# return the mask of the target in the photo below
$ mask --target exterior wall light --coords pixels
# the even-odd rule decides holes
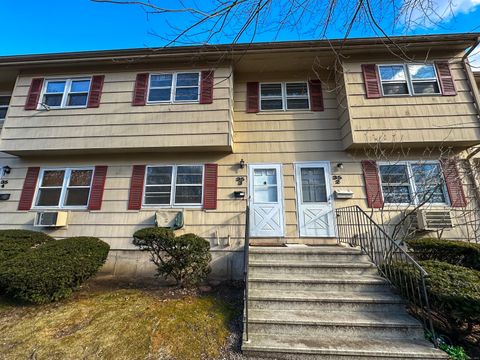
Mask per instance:
[[[5,166],[1,169],[3,170],[3,174],[10,174],[11,170],[12,169],[8,166]]]
[[[241,159],[239,163],[240,170],[241,169],[243,169],[245,165],[245,163],[244,159]]]

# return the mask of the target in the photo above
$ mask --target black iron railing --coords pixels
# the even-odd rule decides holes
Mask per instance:
[[[358,205],[336,209],[338,234],[338,242],[360,247],[370,258],[377,267],[381,275],[388,280],[390,284],[396,288],[409,303],[413,314],[423,321],[424,328],[431,333],[435,346],[437,346],[437,342],[433,327],[432,318],[426,287],[426,280],[429,276],[427,272],[366,213]]]
[[[248,321],[248,316],[249,312],[248,305],[248,291],[249,287],[248,278],[249,256],[249,249],[250,233],[249,229],[250,215],[250,209],[247,204],[245,214],[246,217],[245,222],[245,229],[244,252],[244,281],[245,285],[244,296],[244,337],[243,341],[246,342],[249,340]]]

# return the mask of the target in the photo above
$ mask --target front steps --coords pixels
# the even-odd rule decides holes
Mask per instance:
[[[375,267],[359,249],[331,246],[254,247],[250,247],[249,268],[249,317],[248,321],[249,339],[242,346],[243,353],[251,358],[295,359],[447,359],[446,355],[424,339],[423,328],[419,322],[406,313],[404,301],[392,292],[387,282],[379,276]]]

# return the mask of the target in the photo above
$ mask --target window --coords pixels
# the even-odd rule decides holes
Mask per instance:
[[[201,205],[203,197],[203,166],[199,165],[180,165],[176,166],[149,166],[146,170],[146,175],[144,201],[144,205],[161,205],[168,206]]]
[[[383,196],[386,204],[422,204],[426,203],[435,204],[448,204],[448,198],[446,192],[445,185],[439,162],[401,162],[393,164],[380,164],[379,167]]]
[[[85,107],[87,104],[91,79],[65,79],[63,80],[59,79],[46,80],[42,100],[42,105],[46,105],[50,108],[66,108]]]
[[[0,122],[4,120],[6,117],[6,115],[11,97],[10,95],[0,95]]]
[[[199,98],[199,72],[194,72],[192,73],[175,73],[153,74],[150,75],[148,98],[148,103],[165,102],[196,102]]]
[[[37,207],[54,207],[58,208],[79,207],[86,207],[89,199],[93,173],[93,169],[46,169],[42,171],[37,191],[36,201],[35,203]]]
[[[378,65],[383,94],[384,96],[407,95],[440,94],[440,89],[434,64],[410,64],[406,65],[402,64],[397,64],[395,65]]]
[[[260,84],[260,98],[261,110],[292,110],[309,109],[309,99],[308,86],[306,82],[301,82],[297,83],[264,83]]]

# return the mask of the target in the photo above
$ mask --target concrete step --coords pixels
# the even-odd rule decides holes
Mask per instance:
[[[249,309],[290,310],[342,311],[365,311],[370,312],[374,311],[383,312],[405,312],[405,303],[402,299],[390,292],[343,292],[313,291],[259,290],[249,290]]]
[[[342,247],[343,246],[312,246],[278,247],[251,247],[249,249],[249,257],[250,261],[274,261],[283,260],[288,261],[290,260],[299,262],[304,261],[322,261],[326,262],[331,261],[368,261],[368,257],[362,254],[359,249]]]
[[[279,261],[275,262],[271,261],[249,261],[249,276],[271,275],[282,274],[316,274],[323,275],[330,274],[334,275],[338,274],[349,275],[371,275],[378,274],[376,266],[369,262],[337,262],[307,261],[299,262],[288,260],[290,261]]]
[[[386,360],[397,359],[407,360],[448,359],[445,353],[433,348],[432,344],[424,340],[404,339],[381,339],[369,338],[353,339],[338,338],[334,336],[320,337],[308,337],[285,335],[263,335],[250,332],[249,337],[250,341],[242,345],[243,353],[251,359],[269,358],[276,359],[303,360],[352,360],[356,359],[365,360]]]
[[[399,338],[424,339],[424,332],[420,323],[413,318],[404,313],[353,312],[345,312],[332,311],[328,312],[296,310],[277,311],[256,309],[249,312],[248,324],[250,333],[262,334],[301,336],[321,337],[332,336],[339,338],[343,337],[347,341],[352,338],[365,338],[386,339]]]
[[[270,274],[266,275],[249,275],[249,290],[263,290],[268,291],[272,290],[323,291],[329,291],[338,292],[343,291],[352,292],[356,291],[360,292],[385,291],[390,291],[387,281],[381,277],[376,275],[354,275],[344,276],[338,275],[320,276],[316,274],[277,274],[273,275]]]

